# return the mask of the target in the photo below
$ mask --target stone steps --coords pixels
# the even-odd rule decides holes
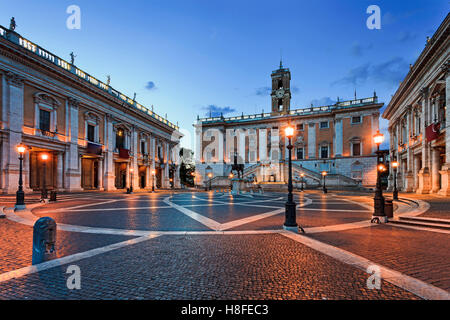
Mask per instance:
[[[398,218],[393,220],[388,221],[391,223],[412,226],[431,228],[433,229],[448,230],[450,231],[450,220],[438,219],[435,218],[417,217],[402,216]]]

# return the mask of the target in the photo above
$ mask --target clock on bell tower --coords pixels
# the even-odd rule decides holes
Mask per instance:
[[[272,105],[272,114],[287,114],[290,110],[290,103],[291,97],[290,84],[291,76],[290,72],[288,68],[284,68],[281,60],[279,69],[273,71],[271,75],[272,81],[272,91],[271,95]]]

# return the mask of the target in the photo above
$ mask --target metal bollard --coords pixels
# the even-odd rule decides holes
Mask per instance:
[[[55,221],[51,218],[47,217],[43,217],[38,220],[35,224],[33,228],[33,237],[32,260],[32,264],[34,265],[42,263],[57,257],[56,256],[56,251],[55,247],[56,241],[56,236],[57,226]]]
[[[384,209],[387,218],[393,218],[393,200],[389,199],[385,199],[385,211]]]
[[[50,196],[50,202],[56,202],[57,200],[57,192],[55,191],[51,191]]]

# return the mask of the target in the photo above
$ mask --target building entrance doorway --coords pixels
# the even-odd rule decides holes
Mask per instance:
[[[126,188],[127,164],[126,162],[121,162],[123,163],[115,163],[115,185],[116,189],[124,189]]]
[[[83,158],[82,161],[82,178],[81,185],[84,190],[90,190],[97,189],[99,185],[99,172],[98,170],[99,168],[97,159],[87,158]]]
[[[140,166],[139,169],[139,185],[141,189],[147,188],[146,187],[146,175],[147,167],[143,166]]]

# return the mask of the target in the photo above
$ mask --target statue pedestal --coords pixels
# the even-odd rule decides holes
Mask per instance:
[[[245,184],[244,180],[240,179],[232,179],[232,189],[231,194],[238,194],[242,193],[242,192],[245,188]]]

